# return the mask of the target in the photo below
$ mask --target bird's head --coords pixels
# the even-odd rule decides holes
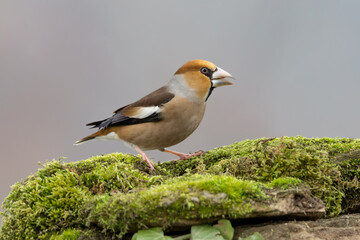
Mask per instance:
[[[203,60],[193,60],[186,63],[176,71],[175,76],[184,81],[188,87],[195,91],[198,97],[206,101],[212,92],[214,88],[222,86],[231,85],[232,83],[227,79],[233,78],[231,74],[213,64],[213,63]]]

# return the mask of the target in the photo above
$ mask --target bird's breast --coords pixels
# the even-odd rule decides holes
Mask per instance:
[[[169,127],[173,128],[179,135],[184,135],[188,136],[198,127],[204,115],[206,103],[193,102],[185,98],[178,97],[165,106],[163,112],[163,116],[162,114],[164,124],[169,124]]]
[[[193,102],[183,97],[174,97],[171,101],[165,104],[162,108],[161,116],[162,120],[158,122],[152,122],[128,126],[124,126],[118,129],[117,134],[124,141],[135,144],[144,150],[159,149],[165,148],[179,143],[185,139],[199,126],[204,114],[206,106],[205,102],[201,104],[197,102]]]

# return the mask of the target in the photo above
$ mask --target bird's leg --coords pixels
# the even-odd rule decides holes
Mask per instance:
[[[201,150],[198,151],[192,154],[186,154],[178,152],[168,149],[164,148],[165,149],[160,149],[161,151],[170,153],[175,155],[181,158],[178,160],[183,160],[188,159],[195,156],[199,156],[205,153]]]
[[[145,162],[149,165],[152,170],[154,170],[154,164],[147,156],[138,146],[134,145],[133,146],[133,147],[142,157]]]

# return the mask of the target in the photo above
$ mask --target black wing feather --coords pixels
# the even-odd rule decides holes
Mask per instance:
[[[140,119],[136,118],[131,118],[124,115],[119,112],[118,112],[111,117],[103,120],[90,123],[86,124],[86,126],[93,126],[90,128],[95,128],[104,129],[113,126],[130,125],[143,123],[148,122],[153,122],[160,121],[161,119],[161,113],[154,113],[149,116],[145,118]]]
[[[115,111],[113,116],[103,120],[92,122],[85,125],[88,126],[93,126],[90,128],[95,128],[104,129],[113,126],[129,125],[160,121],[161,119],[161,113],[154,113],[145,118],[134,118],[126,116],[122,114],[122,110],[133,107],[139,107],[144,106],[142,107],[155,106],[161,106],[169,101],[174,98],[174,94],[168,92],[166,87],[163,87],[144,97],[138,101],[120,108]]]

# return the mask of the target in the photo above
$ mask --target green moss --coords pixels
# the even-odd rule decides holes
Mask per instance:
[[[9,195],[2,204],[3,212],[3,225],[0,234],[0,239],[37,239],[42,236],[46,238],[50,233],[59,231],[68,227],[80,225],[81,221],[78,217],[78,212],[86,199],[93,194],[99,194],[107,192],[127,192],[135,188],[139,189],[158,184],[162,182],[162,176],[153,176],[139,170],[146,165],[137,157],[130,155],[116,153],[103,156],[99,156],[73,163],[62,163],[59,161],[52,161],[46,164],[35,174],[29,177],[23,182],[19,182],[12,186],[12,190]]]
[[[247,140],[211,150],[203,157],[185,161],[170,162],[161,164],[175,176],[181,175],[185,173],[198,173],[227,174],[238,177],[242,179],[254,180],[267,183],[277,178],[293,177],[301,180],[310,186],[314,195],[322,199],[326,204],[328,216],[336,216],[342,211],[341,206],[342,200],[344,196],[344,192],[339,184],[342,182],[342,175],[339,168],[339,164],[335,160],[337,155],[360,149],[360,140],[356,139],[340,138],[305,138],[299,136],[295,137],[286,137],[265,139]],[[206,166],[199,169],[198,165]]]
[[[50,233],[44,237],[45,239],[54,240],[82,240],[95,239],[108,240],[115,239],[111,236],[108,236],[105,234],[99,231],[72,228],[68,228],[58,233]]]
[[[162,184],[143,191],[127,194],[120,193],[113,196],[99,196],[88,202],[84,215],[87,220],[87,226],[95,225],[110,232],[119,233],[119,237],[135,227],[136,228],[155,226],[160,224],[164,229],[180,219],[198,219],[200,214],[200,218],[211,218],[217,216],[224,216],[235,218],[243,216],[252,210],[250,200],[256,198],[265,199],[266,197],[261,184],[251,181],[240,180],[230,176],[197,175],[174,178]]]
[[[82,183],[87,188],[94,194],[99,194],[107,192],[118,191],[125,193],[136,188],[143,188],[155,184],[161,183],[164,178],[160,175],[151,175],[141,170],[147,170],[146,165],[142,160],[135,156],[126,154],[116,153],[101,156],[97,156],[81,161],[72,163],[68,163],[63,166],[78,174]]]
[[[71,228],[63,231],[59,234],[53,235],[50,237],[50,240],[77,240],[79,237],[81,233],[81,231],[76,229]]]
[[[342,174],[343,177],[342,178],[343,181],[346,181],[346,183],[352,183],[353,181],[353,186],[348,186],[351,187],[359,187],[357,180],[360,179],[360,157],[359,159],[355,158],[357,159],[349,159],[345,160],[340,163],[340,170]]]
[[[360,186],[359,182],[360,176],[360,151],[353,151],[339,156],[338,155],[337,160],[340,160],[339,164],[342,177],[342,181],[339,182],[339,185],[342,186],[342,190],[345,196],[342,203],[342,210],[345,212],[353,211],[352,212],[360,212],[360,201],[359,203],[360,195]]]
[[[96,232],[105,229],[109,232],[124,233],[131,224],[122,223],[136,221],[141,226],[143,219],[159,210],[163,218],[149,220],[151,224],[161,223],[165,227],[177,218],[191,218],[193,214],[199,213],[204,217],[211,217],[216,209],[204,200],[201,206],[197,206],[198,191],[205,191],[214,194],[226,193],[226,201],[221,201],[222,211],[226,211],[226,205],[240,200],[244,205],[242,209],[234,211],[234,217],[242,215],[252,207],[242,200],[247,197],[263,198],[261,187],[285,187],[305,184],[309,186],[313,194],[322,199],[327,207],[327,217],[336,216],[341,212],[360,208],[357,200],[360,196],[359,184],[360,154],[360,140],[341,138],[304,138],[300,136],[265,139],[247,140],[211,150],[201,157],[180,161],[171,161],[155,165],[155,171],[150,171],[149,167],[137,156],[118,153],[99,156],[72,163],[63,163],[55,161],[44,164],[42,168],[22,182],[16,183],[2,205],[2,227],[0,233],[0,239],[31,239],[46,238],[67,229],[79,229],[91,227],[89,223],[96,223]],[[187,205],[179,205],[178,199],[185,201]],[[185,207],[192,211],[180,211]],[[123,212],[122,216],[116,211]]]
[[[276,187],[281,187],[282,189],[286,189],[292,187],[297,186],[303,182],[299,179],[290,177],[286,177],[284,178],[278,178],[271,181],[268,185],[268,186],[273,188]]]
[[[23,238],[30,239],[36,239],[50,231],[56,231],[62,228],[76,224],[79,208],[83,205],[85,197],[89,195],[89,191],[79,184],[79,179],[77,175],[63,168],[59,161],[55,161],[48,164],[45,169],[40,169],[38,173],[29,177],[25,182],[16,184],[12,186],[12,190],[3,203],[2,208],[6,210],[3,214],[3,224],[0,239],[19,239]]]

